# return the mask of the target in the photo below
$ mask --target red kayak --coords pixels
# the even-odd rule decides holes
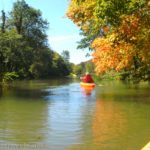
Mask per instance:
[[[88,88],[94,88],[95,87],[95,83],[90,83],[80,82],[81,87]]]

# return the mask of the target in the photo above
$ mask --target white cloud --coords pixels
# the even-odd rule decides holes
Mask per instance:
[[[76,64],[78,64],[79,63],[90,59],[90,57],[86,57],[87,52],[89,52],[88,49],[81,50],[77,50],[77,45],[78,47],[77,41],[80,41],[82,37],[80,35],[76,34],[71,34],[73,35],[67,34],[69,35],[59,36],[49,36],[49,42],[52,49],[56,51],[57,51],[60,55],[63,50],[68,50],[70,53],[70,62],[72,62]]]

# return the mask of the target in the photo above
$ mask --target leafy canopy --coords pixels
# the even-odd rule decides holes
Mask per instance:
[[[84,37],[80,42],[78,47],[81,48],[88,47],[94,50],[93,55],[93,61],[96,67],[96,73],[98,74],[105,73],[110,70],[123,71],[129,72],[127,78],[136,78],[146,80],[150,80],[150,20],[150,0],[71,0],[67,13],[68,18],[70,18],[81,30],[82,34]]]

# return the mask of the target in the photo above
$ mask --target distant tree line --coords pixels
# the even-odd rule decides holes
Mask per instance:
[[[8,13],[1,11],[0,20],[0,82],[7,80],[11,80],[15,78],[23,79],[26,78],[47,78],[51,76],[65,76],[69,74],[71,69],[69,67],[69,60],[69,55],[67,51],[64,52],[64,57],[63,57],[54,51],[49,48],[46,31],[48,28],[48,24],[47,20],[43,19],[41,11],[34,8],[28,5],[24,0],[14,2],[12,10]]]
[[[76,75],[76,76],[80,76],[79,77],[83,75],[87,72],[88,72],[93,75],[95,74],[95,70],[94,72],[95,68],[95,67],[91,60],[87,60],[89,61],[82,62],[78,64],[74,65],[76,64],[71,64],[72,73]]]

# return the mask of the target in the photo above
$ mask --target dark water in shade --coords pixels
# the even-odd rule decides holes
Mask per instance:
[[[150,141],[150,86],[147,84],[141,84],[138,86],[128,85],[117,81],[115,82],[105,82],[95,88],[91,93],[87,92],[80,88],[79,82],[68,80],[51,80],[47,81],[41,80],[43,81],[27,81],[15,82],[8,88],[1,89],[0,94],[0,150],[9,149],[20,149],[63,150],[139,150]]]

